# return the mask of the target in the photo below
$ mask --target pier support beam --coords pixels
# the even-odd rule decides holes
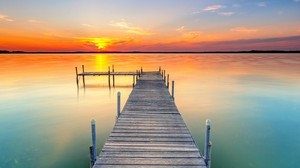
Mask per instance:
[[[207,168],[210,168],[211,166],[211,150],[212,144],[210,140],[210,136],[211,122],[210,120],[206,120],[206,129],[205,142],[205,146],[204,150],[205,150],[204,152],[205,162],[207,166]]]
[[[175,99],[174,94],[174,89],[175,85],[174,87],[175,83],[176,82],[172,81],[172,95],[173,101]]]
[[[113,79],[113,87],[115,87],[115,80],[114,69],[114,65],[112,65],[112,69],[113,77],[112,75]]]
[[[92,120],[91,123],[92,139],[92,144],[89,149],[90,149],[90,166],[93,167],[93,166],[96,161],[97,158],[96,151],[97,153],[96,148],[96,127],[95,120]]]
[[[169,87],[169,73],[167,76],[167,84],[166,85],[168,89]]]
[[[117,94],[117,118],[119,118],[121,111],[121,94],[119,91]]]
[[[77,67],[75,67],[76,75],[76,79],[77,87],[79,87],[79,82],[78,75],[78,71]]]
[[[83,79],[83,84],[85,88],[85,75],[84,74],[82,75]],[[84,65],[82,65],[82,73],[84,73],[85,72]]]
[[[110,77],[110,65],[108,68],[108,82],[109,88],[111,88]]]

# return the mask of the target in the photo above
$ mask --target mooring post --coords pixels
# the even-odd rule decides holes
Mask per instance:
[[[169,73],[167,76],[167,87],[169,90]]]
[[[136,71],[136,76],[135,74],[136,78],[136,83],[139,79],[139,74],[138,76],[139,73],[137,69]]]
[[[91,167],[93,166],[96,160],[96,151],[97,153],[96,148],[96,126],[95,126],[96,124],[94,118],[91,122],[92,139],[92,145],[90,147],[90,161]]]
[[[173,101],[175,99],[174,96],[174,81],[172,81],[172,95]]]
[[[117,94],[117,118],[119,118],[121,111],[121,94],[119,91]]]
[[[76,78],[77,88],[79,85],[78,72],[78,71],[77,67],[75,67],[76,73]]]
[[[110,65],[108,68],[108,81],[109,89],[111,87],[110,78]]]
[[[205,162],[207,166],[207,168],[210,168],[211,166],[211,150],[212,144],[210,140],[210,136],[211,122],[210,120],[206,120],[206,129],[205,142],[205,146],[204,150],[205,150],[204,152]]]
[[[159,66],[159,72],[161,75],[161,66]]]
[[[166,74],[164,70],[164,77],[163,75],[164,83],[166,83]]]
[[[112,69],[113,77],[113,87],[115,87],[115,80],[114,69],[114,65],[112,65]]]
[[[143,73],[143,68],[141,66],[141,73]]]
[[[83,84],[85,88],[85,76],[86,75],[82,74],[83,80]],[[84,65],[82,65],[82,73],[84,73],[85,72],[84,67]]]

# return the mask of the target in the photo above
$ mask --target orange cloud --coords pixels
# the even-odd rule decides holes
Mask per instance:
[[[13,22],[14,20],[5,15],[0,14],[0,21],[3,20],[1,21]]]

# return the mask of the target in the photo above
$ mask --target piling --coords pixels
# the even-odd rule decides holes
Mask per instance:
[[[76,74],[76,78],[77,88],[79,85],[78,72],[78,70],[76,66],[75,68]]]
[[[112,75],[113,79],[113,87],[115,87],[115,80],[114,69],[114,65],[112,65],[112,69],[113,77]]]
[[[90,156],[91,154],[90,159],[91,159],[90,161],[91,165],[95,165],[94,164],[97,158],[96,151],[97,153],[96,148],[96,133],[95,120],[92,120],[91,123],[92,139],[92,145],[90,147]]]
[[[172,97],[174,101],[174,89],[175,85],[174,87],[174,81],[172,81]]]
[[[83,84],[85,88],[85,75],[82,75],[83,79]],[[85,70],[84,69],[84,65],[82,65],[82,74],[84,74]]]
[[[117,118],[119,118],[121,110],[121,94],[119,91],[117,94]]]
[[[167,88],[169,88],[169,73],[167,76]]]
[[[143,73],[143,68],[141,66],[141,73]]]
[[[210,120],[206,120],[206,128],[205,141],[205,145],[204,152],[205,162],[207,166],[207,168],[210,168],[211,166],[211,148],[212,144],[210,140],[210,136],[211,122]]]
[[[108,68],[108,81],[109,89],[111,87],[110,78],[110,65]]]

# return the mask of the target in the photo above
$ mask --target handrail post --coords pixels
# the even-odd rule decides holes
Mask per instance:
[[[89,149],[90,149],[90,160],[91,168],[95,163],[97,158],[96,157],[96,151],[97,153],[96,148],[96,126],[94,118],[91,122],[92,139],[92,144]]]
[[[119,118],[121,111],[121,94],[119,91],[117,94],[117,118]]]
[[[175,86],[174,85],[175,83],[173,79],[172,84],[172,95],[173,101],[175,99],[174,94],[174,88]]]
[[[210,120],[206,120],[206,127],[205,142],[205,146],[204,150],[205,150],[204,152],[205,162],[207,166],[207,168],[210,168],[211,166],[211,152],[212,144],[210,140],[210,136],[211,122]]]

